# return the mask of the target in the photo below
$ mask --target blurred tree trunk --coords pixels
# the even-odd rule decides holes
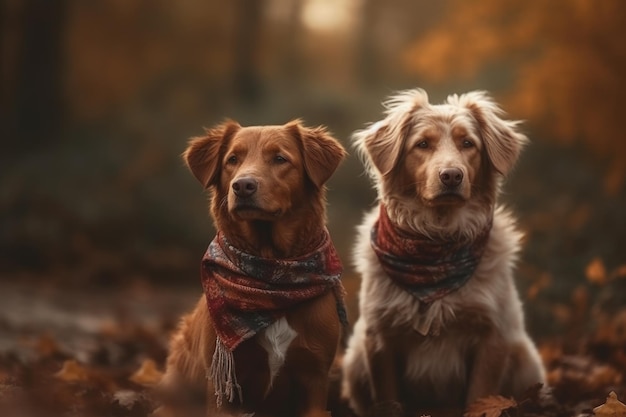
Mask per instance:
[[[6,6],[5,2],[1,2],[0,5],[0,114],[3,115],[0,120],[1,122],[5,122],[6,106],[7,78],[6,72],[7,50],[7,44],[8,28],[7,30],[8,23],[6,17]]]
[[[11,56],[11,37],[12,26],[9,21],[10,7],[6,2],[0,2],[0,135],[4,147],[8,145],[11,131],[10,122],[13,116],[11,112],[13,99],[12,88],[13,81],[11,77],[12,73],[9,67],[14,61],[14,57]]]
[[[284,43],[284,52],[282,64],[282,73],[285,79],[289,84],[294,85],[298,83],[298,81],[302,79],[305,67],[302,54],[302,40],[303,30],[301,17],[303,9],[303,0],[291,0],[290,4],[289,17],[287,25]]]
[[[255,101],[259,99],[262,93],[262,89],[260,73],[259,56],[261,42],[263,11],[265,2],[262,0],[236,0],[235,5],[238,18],[238,23],[236,27],[235,45],[234,87],[236,96],[241,99],[247,101]]]
[[[8,106],[6,114],[7,147],[14,152],[23,152],[59,140],[61,135],[65,120],[64,85],[63,81],[65,60],[64,51],[64,31],[67,12],[67,0],[25,0],[12,17],[5,14],[4,19],[14,18],[19,19],[18,30],[18,48],[15,59],[9,62],[16,67],[10,72],[16,75],[9,81],[3,76],[3,83],[10,82],[14,83],[11,96],[6,102],[14,104]],[[2,91],[10,90],[5,86]]]
[[[373,85],[379,78],[379,68],[377,63],[376,36],[376,27],[377,17],[380,11],[377,5],[385,3],[379,0],[362,0],[361,7],[361,19],[358,39],[357,68],[357,73],[362,85],[367,86]]]

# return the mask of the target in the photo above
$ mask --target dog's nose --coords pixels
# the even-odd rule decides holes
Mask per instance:
[[[458,168],[446,168],[441,170],[439,174],[441,182],[448,187],[456,187],[462,182],[463,178],[463,172]]]
[[[232,187],[235,194],[240,197],[249,197],[257,191],[258,186],[258,182],[254,178],[248,177],[242,177],[233,182]]]

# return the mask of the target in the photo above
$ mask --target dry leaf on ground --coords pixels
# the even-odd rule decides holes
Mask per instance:
[[[500,396],[491,396],[479,399],[470,405],[463,416],[466,417],[500,417],[503,411],[517,406],[517,404],[514,400]]]
[[[86,381],[88,378],[87,370],[75,360],[66,360],[63,365],[61,370],[55,374],[56,377],[64,381],[69,382]]]
[[[626,417],[626,405],[618,400],[616,394],[613,390],[607,398],[606,403],[597,407],[593,411],[596,417]]]
[[[160,382],[163,375],[163,373],[158,370],[155,362],[150,359],[145,359],[140,368],[129,378],[131,381],[144,386],[154,386]]]

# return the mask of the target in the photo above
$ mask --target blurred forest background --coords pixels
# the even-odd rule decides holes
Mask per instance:
[[[442,0],[175,0],[5,0],[0,3],[0,271],[0,352],[24,352],[25,347],[38,346],[39,354],[51,350],[99,351],[92,339],[137,317],[141,324],[167,330],[199,294],[199,260],[213,235],[204,192],[179,158],[189,138],[227,117],[245,124],[280,124],[300,116],[309,125],[325,124],[349,150],[349,133],[381,117],[381,102],[394,90],[421,87],[438,103],[449,94],[478,89],[490,91],[513,119],[525,119],[523,127],[532,141],[506,185],[503,198],[515,211],[527,236],[517,278],[532,334],[546,346],[559,345],[557,352],[575,351],[586,335],[605,332],[608,344],[626,342],[626,311],[626,140],[624,125],[626,88],[626,3],[619,0],[484,1]],[[359,283],[349,263],[355,224],[376,199],[359,161],[352,154],[329,183],[329,226],[343,259],[352,321],[356,317],[355,296]],[[165,348],[151,355],[161,365]],[[161,343],[168,336],[160,330],[155,338]]]

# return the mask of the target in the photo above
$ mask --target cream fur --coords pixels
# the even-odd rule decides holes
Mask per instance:
[[[451,96],[446,104],[438,106],[428,104],[426,93],[420,89],[401,93],[387,102],[386,118],[353,135],[353,139],[378,192],[379,201],[386,205],[392,223],[408,232],[421,233],[435,237],[445,235],[473,237],[493,217],[493,227],[483,256],[472,278],[460,289],[434,302],[423,312],[417,299],[390,280],[382,269],[370,244],[370,231],[378,217],[378,206],[367,213],[358,229],[353,256],[354,264],[362,279],[359,295],[360,316],[355,324],[343,361],[343,395],[358,416],[365,416],[375,403],[394,401],[418,407],[423,403],[451,405],[455,400],[465,405],[484,395],[518,395],[533,384],[545,381],[545,374],[538,352],[525,329],[522,305],[514,283],[513,271],[520,249],[521,235],[510,212],[497,205],[496,200],[500,188],[501,172],[510,170],[527,138],[514,130],[518,123],[499,119],[500,109],[483,93],[470,93],[461,97]],[[402,166],[424,126],[438,126],[442,142],[452,140],[450,130],[440,126],[446,124],[465,127],[483,157],[490,161],[491,177],[486,195],[475,196],[477,184],[472,184],[472,195],[460,208],[437,210],[425,204],[418,193],[412,197],[397,189],[397,178],[414,169]],[[434,158],[463,163],[454,146],[442,156],[438,149],[433,149],[424,164],[431,163]],[[390,373],[381,374],[379,360],[398,366]],[[398,152],[398,155],[376,155],[377,152]],[[501,128],[501,133],[490,138],[486,136]],[[395,385],[411,393],[405,397]],[[426,181],[426,178],[410,178],[413,182]],[[508,142],[494,146],[493,141]],[[390,157],[394,166],[387,166]],[[498,158],[497,167],[492,158]]]
[[[287,350],[293,339],[297,336],[297,332],[290,327],[286,319],[282,317],[262,331],[262,335],[259,339],[259,344],[268,352],[268,362],[270,374],[270,381],[265,395],[270,391],[275,377],[284,363]]]

